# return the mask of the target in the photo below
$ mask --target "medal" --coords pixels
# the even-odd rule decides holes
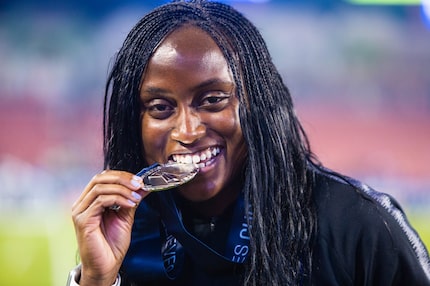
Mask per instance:
[[[196,165],[191,163],[186,164],[184,163],[171,162],[164,164],[160,164],[156,163],[148,167],[146,167],[136,174],[136,175],[141,177],[143,179],[144,185],[142,189],[146,191],[161,191],[171,189],[186,183],[193,179],[197,174],[199,169]],[[109,210],[117,212],[122,208],[118,205],[109,206]]]
[[[193,179],[198,173],[198,169],[195,164],[189,163],[191,164],[178,163],[174,162],[170,162],[165,164],[159,164],[157,163],[149,167],[144,169],[135,175],[142,177],[144,183],[143,190],[148,191],[159,191],[171,189],[186,183]]]

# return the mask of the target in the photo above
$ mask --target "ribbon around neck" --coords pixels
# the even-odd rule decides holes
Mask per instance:
[[[177,207],[171,192],[164,192],[156,193],[158,200],[158,210],[160,214],[162,222],[160,232],[164,228],[162,252],[166,272],[170,279],[174,279],[182,269],[183,257],[182,251],[186,251],[196,263],[198,265],[210,273],[216,273],[225,271],[241,265],[245,262],[250,249],[249,246],[248,217],[245,213],[243,196],[239,196],[236,202],[234,209],[225,252],[222,254],[201,241],[187,230],[183,223],[181,214]]]

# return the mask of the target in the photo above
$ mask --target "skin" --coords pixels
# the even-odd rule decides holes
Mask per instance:
[[[217,215],[236,198],[241,189],[239,175],[242,170],[246,154],[246,150],[238,115],[239,102],[235,94],[235,86],[227,63],[219,48],[209,35],[194,26],[186,26],[175,31],[168,36],[155,52],[149,62],[141,85],[142,119],[142,138],[145,157],[149,163],[164,163],[179,155],[198,155],[218,148],[221,152],[209,161],[206,166],[201,168],[195,179],[179,188],[180,194],[189,201],[194,202],[193,207],[202,214],[209,216]]]
[[[239,102],[235,94],[235,86],[228,66],[219,48],[209,35],[194,26],[185,26],[173,32],[158,46],[150,60],[142,80],[140,97],[142,110],[141,114],[142,128],[143,153],[148,163],[166,163],[174,157],[201,154],[208,151],[219,150],[210,160],[204,160],[205,166],[201,168],[196,178],[179,188],[179,193],[201,214],[209,216],[218,215],[235,200],[241,189],[241,181],[240,177],[246,156],[246,150],[238,115]],[[136,207],[149,193],[142,190],[143,181],[129,172],[106,170],[93,177],[72,207],[72,213],[82,266],[79,285],[112,285],[116,277],[129,246]],[[114,204],[122,207],[116,212],[108,208]]]

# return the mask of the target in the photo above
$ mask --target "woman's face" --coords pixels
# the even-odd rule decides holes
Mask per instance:
[[[194,26],[186,26],[176,30],[167,36],[155,51],[149,62],[143,77],[140,95],[142,106],[142,137],[145,157],[148,163],[165,163],[169,161],[184,162],[192,161],[199,165],[200,171],[194,180],[180,187],[179,192],[185,198],[194,202],[201,202],[221,196],[227,202],[236,197],[242,185],[241,175],[246,155],[246,147],[243,137],[238,114],[239,103],[235,93],[236,89],[227,63],[218,46],[206,32]]]

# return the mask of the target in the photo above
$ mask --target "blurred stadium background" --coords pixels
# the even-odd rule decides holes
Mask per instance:
[[[101,134],[101,117],[103,90],[111,57],[119,47],[128,31],[144,13],[165,1],[38,0],[0,1],[0,278],[0,285],[64,285],[68,271],[76,264],[76,245],[70,215],[71,205],[91,177],[102,169]],[[329,167],[362,180],[378,190],[391,194],[402,204],[412,223],[429,247],[430,243],[430,151],[430,1],[405,1],[338,0],[244,1],[228,1],[254,21],[265,37],[274,59],[294,97],[298,113],[309,135],[312,147],[319,159]]]

